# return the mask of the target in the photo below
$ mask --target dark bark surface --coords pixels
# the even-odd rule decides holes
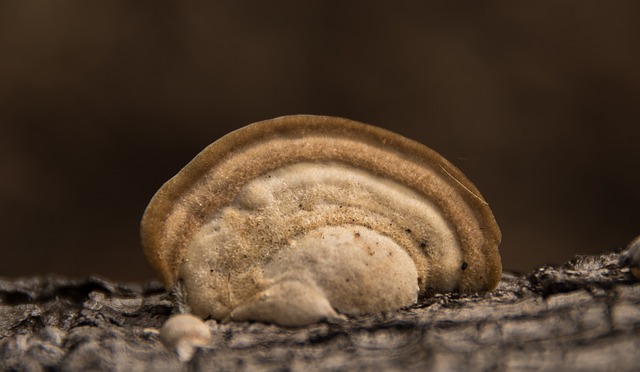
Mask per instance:
[[[527,275],[505,274],[497,290],[490,293],[471,295],[450,294],[431,297],[412,307],[386,314],[377,314],[295,329],[257,323],[234,323],[224,324],[208,321],[213,336],[209,347],[198,351],[190,362],[181,363],[174,353],[167,351],[160,342],[157,330],[174,310],[171,299],[157,282],[142,286],[114,283],[100,279],[70,280],[55,278],[27,278],[15,280],[0,280],[0,362],[4,369],[29,370],[223,370],[353,370],[357,369],[380,370],[464,370],[548,369],[553,370],[634,370],[640,362],[640,284],[627,270],[618,266],[619,254],[611,253],[597,256],[580,256],[560,267],[543,267]]]

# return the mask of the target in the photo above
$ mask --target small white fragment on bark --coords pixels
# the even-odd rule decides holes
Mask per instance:
[[[171,351],[176,352],[181,362],[189,361],[192,357],[198,347],[204,347],[210,342],[211,338],[209,327],[199,318],[190,314],[178,314],[170,317],[164,324],[160,330],[160,338],[165,347]]]

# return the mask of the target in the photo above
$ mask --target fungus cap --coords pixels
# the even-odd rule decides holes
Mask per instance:
[[[456,167],[428,147],[387,130],[335,117],[295,115],[255,123],[230,133],[208,146],[155,194],[142,218],[141,233],[144,253],[165,286],[184,289],[188,305],[195,314],[221,319],[235,314],[252,314],[250,307],[264,302],[268,292],[276,304],[267,306],[277,319],[261,318],[278,323],[286,322],[278,312],[283,312],[280,289],[287,282],[302,283],[319,298],[310,302],[309,314],[325,309],[325,298],[337,311],[352,314],[392,309],[413,303],[419,294],[450,291],[473,292],[494,289],[501,277],[501,264],[498,250],[501,234],[490,208],[477,189]],[[333,310],[323,310],[326,316],[331,316]]]

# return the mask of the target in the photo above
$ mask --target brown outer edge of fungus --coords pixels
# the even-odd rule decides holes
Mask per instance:
[[[365,142],[377,147],[391,149],[401,156],[418,164],[438,164],[443,172],[442,176],[453,178],[461,195],[478,219],[485,242],[482,248],[488,268],[492,268],[485,279],[488,284],[486,289],[494,289],[500,279],[502,268],[499,252],[497,248],[501,240],[501,233],[489,206],[473,183],[466,178],[463,173],[446,159],[429,147],[388,130],[346,119],[335,117],[307,115],[291,115],[254,123],[231,132],[212,143],[204,149],[156,192],[146,209],[142,218],[140,231],[143,251],[155,272],[167,288],[172,288],[177,278],[178,264],[172,265],[168,262],[172,258],[180,258],[185,248],[173,247],[169,253],[158,249],[162,244],[161,232],[173,207],[193,186],[201,177],[217,164],[255,142],[279,136],[290,136],[294,134],[300,137],[306,134],[320,135],[325,134],[333,136],[339,135]]]

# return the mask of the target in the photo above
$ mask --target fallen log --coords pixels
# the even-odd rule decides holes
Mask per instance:
[[[560,267],[543,266],[526,275],[504,273],[498,288],[493,292],[469,295],[453,294],[437,295],[421,300],[418,304],[395,312],[347,318],[339,321],[323,322],[303,328],[287,328],[261,323],[222,323],[207,321],[212,337],[210,344],[198,350],[190,361],[182,362],[159,342],[158,329],[175,310],[171,297],[157,281],[142,285],[117,283],[98,278],[74,279],[39,277],[0,280],[0,365],[4,369],[27,370],[57,369],[64,370],[327,370],[493,370],[532,369],[565,370],[634,370],[640,362],[640,285],[627,268],[619,267],[620,253],[608,253],[594,256],[578,256]]]

